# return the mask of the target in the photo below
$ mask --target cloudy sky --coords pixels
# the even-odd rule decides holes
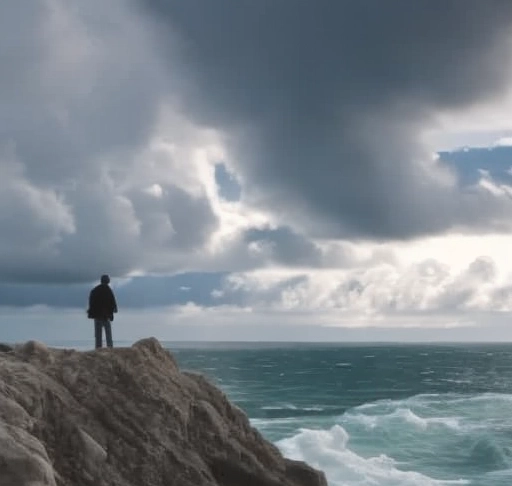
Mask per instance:
[[[121,311],[114,322],[114,338],[128,341],[152,334],[163,340],[346,340],[353,341],[512,340],[512,2],[508,0],[279,0],[1,0],[0,7],[0,341],[18,341],[33,338],[49,341],[92,340],[92,324],[85,316],[88,293],[102,273],[110,273]]]

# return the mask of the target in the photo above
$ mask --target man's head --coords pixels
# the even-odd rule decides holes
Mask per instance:
[[[104,274],[105,275],[102,275],[100,280],[102,284],[109,284],[110,280],[110,277],[108,275]]]

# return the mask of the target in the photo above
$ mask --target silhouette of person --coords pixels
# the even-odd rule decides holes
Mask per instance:
[[[114,315],[118,310],[116,300],[113,292],[109,285],[110,279],[108,275],[102,275],[100,281],[101,283],[92,289],[89,296],[89,307],[87,313],[89,318],[94,319],[95,331],[95,348],[102,348],[102,330],[105,329],[105,336],[107,347],[113,347],[111,323],[114,319]]]

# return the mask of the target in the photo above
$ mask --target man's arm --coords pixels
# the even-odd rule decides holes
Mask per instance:
[[[89,294],[88,307],[87,312],[88,318],[92,318],[92,312],[93,306],[92,308],[93,300],[93,291],[91,290]]]
[[[115,314],[116,312],[117,314],[118,310],[116,299],[114,294],[112,290],[113,289],[109,289],[111,290],[112,304],[112,309]]]

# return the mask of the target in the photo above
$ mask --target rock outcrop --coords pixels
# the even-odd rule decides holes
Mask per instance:
[[[43,344],[33,341],[0,351],[0,486],[326,486],[324,475],[303,463],[286,459],[250,425],[244,413],[229,402],[225,395],[201,375],[180,371],[171,354],[162,348],[156,339],[151,338],[137,342],[131,347],[84,352],[48,348]]]

